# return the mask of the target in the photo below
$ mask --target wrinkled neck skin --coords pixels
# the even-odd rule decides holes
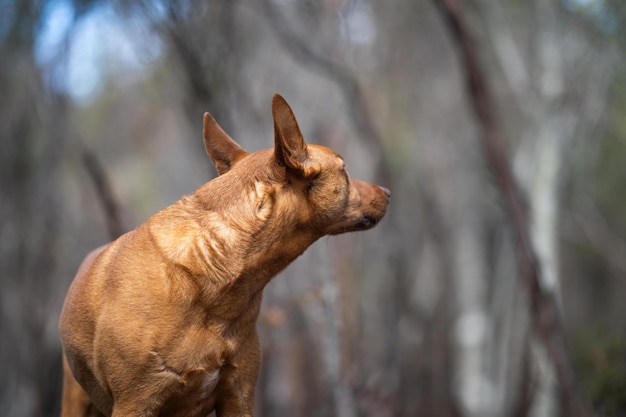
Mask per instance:
[[[215,297],[233,285],[243,286],[250,292],[260,292],[268,282],[321,236],[290,210],[281,210],[281,206],[296,204],[298,197],[295,190],[276,188],[284,186],[284,179],[276,178],[276,169],[265,168],[274,163],[270,153],[263,153],[264,157],[226,173],[201,186],[193,194],[182,199],[159,213],[155,217],[167,216],[167,220],[150,222],[157,244],[166,258],[172,262],[172,266],[181,268],[196,279]],[[259,166],[250,167],[251,163]]]

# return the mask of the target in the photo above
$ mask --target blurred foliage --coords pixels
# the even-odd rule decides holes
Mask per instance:
[[[593,197],[607,217],[607,222],[611,224],[614,232],[623,236],[626,235],[626,193],[626,187],[624,181],[626,154],[626,76],[620,74],[613,84],[612,93],[614,106],[607,113],[608,124],[604,140],[600,140],[598,155],[595,168],[595,184],[597,184]]]
[[[575,339],[573,351],[574,360],[580,376],[583,387],[596,410],[604,416],[615,417],[626,415],[626,336],[621,333],[612,332],[600,327],[580,333]]]
[[[307,140],[336,148],[349,162],[351,174],[370,180],[377,177],[373,161],[380,160],[390,173],[382,184],[392,189],[392,204],[385,222],[369,233],[324,240],[268,287],[261,323],[264,357],[258,400],[262,415],[338,416],[329,401],[332,389],[354,395],[356,415],[449,417],[472,414],[459,404],[458,371],[470,361],[460,355],[457,318],[468,312],[485,314],[469,334],[471,358],[478,358],[474,388],[502,415],[526,415],[524,379],[535,380],[528,351],[528,311],[523,286],[516,282],[514,245],[479,150],[451,45],[430,1],[402,0],[390,5],[376,0],[155,1],[53,0],[0,0],[0,242],[0,366],[0,410],[12,417],[54,416],[60,399],[60,347],[55,323],[68,285],[84,253],[108,240],[102,207],[80,156],[87,149],[100,159],[122,209],[127,229],[215,175],[201,141],[201,113],[209,110],[230,135],[251,151],[272,145],[270,94],[281,91],[293,106]],[[499,15],[528,67],[531,93],[545,68],[538,64],[538,5],[567,5],[555,15],[556,49],[569,59],[561,68],[567,92],[541,109],[568,108],[583,121],[587,107],[580,104],[607,78],[611,80],[608,97],[600,94],[602,117],[568,137],[558,160],[577,160],[561,172],[565,189],[559,191],[559,212],[576,218],[557,227],[568,243],[559,247],[563,276],[564,324],[575,335],[575,358],[585,391],[603,413],[615,417],[626,413],[626,355],[623,248],[626,237],[626,80],[623,57],[604,61],[595,58],[626,46],[626,3],[622,0],[549,2],[513,0],[499,2],[501,12],[475,24],[512,147],[531,141],[539,128],[521,117],[492,51],[496,38],[481,26]],[[134,31],[138,51],[157,49],[156,58],[130,75],[123,69],[98,73],[102,86],[87,101],[74,101],[67,90],[49,80],[63,72],[81,23],[104,8]],[[60,4],[69,5],[71,21],[48,62],[38,62],[36,47],[52,10]],[[336,326],[341,361],[340,380],[328,383],[323,346],[331,325]],[[485,11],[495,3],[485,0],[466,3],[469,12]],[[338,302],[324,304],[322,287],[330,282]],[[579,332],[600,321],[614,330]],[[322,264],[334,278],[319,283]],[[114,65],[115,56],[106,56],[101,65]]]

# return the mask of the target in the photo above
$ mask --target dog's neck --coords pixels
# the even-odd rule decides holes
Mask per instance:
[[[239,200],[222,195],[231,192],[232,186],[223,177],[219,177],[196,190],[192,195],[183,198],[154,216],[155,221],[148,222],[157,245],[166,259],[170,260],[194,279],[201,279],[207,287],[221,290],[229,287],[238,281],[245,280],[251,291],[260,291],[277,274],[302,253],[309,246],[320,237],[295,226],[295,219],[277,215],[277,207],[272,199],[265,201],[263,187],[272,187],[256,180],[251,182]],[[224,201],[235,201],[236,207],[224,206]]]

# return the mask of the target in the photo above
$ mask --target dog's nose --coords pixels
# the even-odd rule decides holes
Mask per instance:
[[[382,190],[389,199],[390,196],[390,190],[384,187],[380,186],[379,188],[383,189]]]

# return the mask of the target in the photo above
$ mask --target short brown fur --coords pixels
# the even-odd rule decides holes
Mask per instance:
[[[329,148],[305,143],[289,105],[281,96],[275,95],[272,104],[275,129],[275,148],[249,154],[229,137],[207,112],[204,116],[205,147],[220,175],[113,242],[90,253],[82,263],[69,290],[61,316],[60,331],[64,353],[64,387],[61,417],[94,416],[206,416],[213,410],[220,416],[253,416],[253,397],[260,359],[256,322],[265,285],[316,240],[323,236],[371,228],[385,215],[389,197],[389,190],[348,177],[342,158]]]

